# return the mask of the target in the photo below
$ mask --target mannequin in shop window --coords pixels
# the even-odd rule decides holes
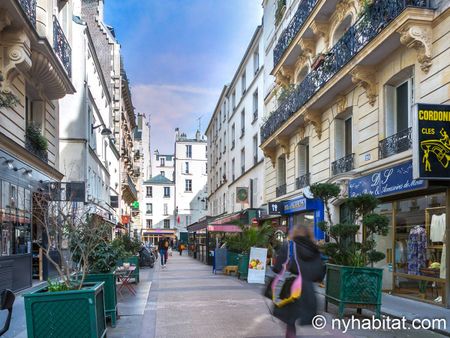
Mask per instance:
[[[426,267],[426,255],[427,241],[426,232],[424,227],[420,225],[415,225],[410,231],[408,241],[408,274],[415,275],[420,275],[420,269]]]

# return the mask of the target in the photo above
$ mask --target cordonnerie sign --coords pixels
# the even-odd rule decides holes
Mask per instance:
[[[415,124],[413,133],[414,141],[413,153],[414,171],[414,178],[431,179],[450,179],[450,105],[418,104],[416,106],[414,120]]]

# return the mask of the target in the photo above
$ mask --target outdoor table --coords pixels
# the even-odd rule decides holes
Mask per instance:
[[[119,286],[118,290],[121,296],[122,296],[122,290],[125,286],[133,295],[136,295],[136,292],[133,286],[130,281],[132,277],[133,272],[136,270],[136,266],[131,266],[127,268],[123,267],[121,267],[117,268],[115,272],[116,275],[120,286]]]

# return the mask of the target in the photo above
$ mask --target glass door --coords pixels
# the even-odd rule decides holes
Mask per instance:
[[[389,221],[389,230],[387,236],[383,236],[375,235],[374,238],[376,242],[376,250],[385,254],[385,258],[382,260],[374,264],[374,267],[381,268],[383,269],[383,274],[382,289],[388,291],[393,290],[393,261],[394,257],[393,248],[394,239],[393,222],[393,212],[392,203],[384,203],[379,205],[375,212],[376,213],[388,217]]]

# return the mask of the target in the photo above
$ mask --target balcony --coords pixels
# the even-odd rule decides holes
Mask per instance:
[[[26,15],[29,19],[33,26],[36,28],[36,0],[19,0],[19,2],[22,8]]]
[[[296,189],[301,189],[305,187],[310,185],[310,173],[306,173],[308,174],[305,174],[296,178]]]
[[[286,194],[286,188],[287,188],[286,184],[283,184],[279,186],[276,189],[276,197],[278,197],[282,196]]]
[[[354,169],[354,153],[347,155],[331,163],[332,171],[332,175],[336,175],[348,172]]]
[[[350,27],[346,33],[336,43],[330,51],[326,54],[322,64],[308,74],[303,81],[293,88],[287,97],[271,115],[261,128],[261,143],[263,143],[282,127],[284,123],[302,107],[329,81],[370,42],[408,7],[430,8],[428,1],[422,0],[402,0],[382,1],[378,0],[371,5],[368,10],[361,15],[354,25]]]
[[[53,16],[53,47],[56,54],[59,58],[63,65],[69,77],[71,77],[71,48],[61,27],[56,17],[57,16]]]
[[[405,151],[411,148],[412,146],[411,132],[412,128],[411,127],[398,133],[384,139],[379,142],[379,159],[383,159],[391,156]]]
[[[43,161],[43,162],[48,163],[48,151],[43,149],[36,145],[36,142],[32,140],[29,136],[26,136],[25,146],[26,150],[33,154]]]
[[[122,175],[122,187],[124,200],[129,204],[130,204],[137,200],[138,198],[137,190],[135,185],[133,181],[127,172],[123,172]]]
[[[299,5],[297,10],[288,26],[286,28],[281,34],[275,47],[273,53],[273,61],[274,67],[278,64],[283,55],[285,51],[289,46],[292,41],[300,30],[311,13],[315,6],[319,0],[303,0]]]

